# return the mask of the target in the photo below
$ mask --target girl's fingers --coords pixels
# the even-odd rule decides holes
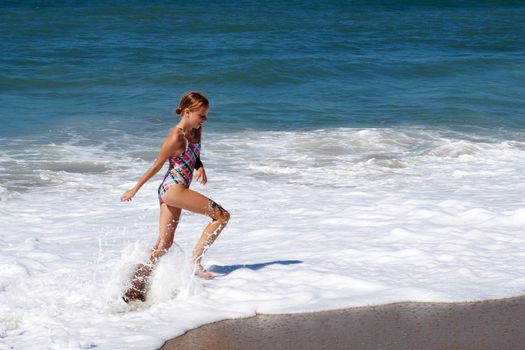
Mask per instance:
[[[121,201],[131,201],[132,197],[133,199],[134,194],[129,191],[125,192],[121,197]]]

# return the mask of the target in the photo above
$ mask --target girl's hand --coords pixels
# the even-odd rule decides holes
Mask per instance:
[[[137,192],[133,189],[131,189],[127,191],[120,197],[121,201],[131,201],[134,196],[136,193]]]
[[[203,166],[198,169],[195,169],[195,177],[196,181],[197,181],[204,185],[207,183],[207,178],[206,173]]]

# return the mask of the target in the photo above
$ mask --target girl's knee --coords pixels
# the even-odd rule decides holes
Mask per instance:
[[[213,220],[221,223],[221,225],[226,225],[228,222],[230,218],[230,213],[226,210],[222,208],[221,209],[221,210],[217,212],[217,214],[212,217]]]
[[[210,205],[211,217],[214,221],[219,221],[225,224],[229,221],[230,217],[230,213],[226,210],[216,203],[210,200],[209,205]]]
[[[220,221],[221,221],[225,224],[229,221],[230,217],[230,213],[227,210],[223,209],[222,210],[220,214]]]

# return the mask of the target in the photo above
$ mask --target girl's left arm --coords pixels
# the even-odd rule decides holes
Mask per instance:
[[[199,156],[197,159],[195,165],[195,177],[196,181],[197,181],[204,185],[207,181],[207,178],[205,170],[202,162]],[[190,142],[195,143],[201,143],[202,131],[202,127],[200,127],[200,128],[192,130],[192,133]]]

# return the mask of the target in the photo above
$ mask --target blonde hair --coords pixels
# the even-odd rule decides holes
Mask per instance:
[[[206,96],[199,92],[187,92],[181,99],[178,106],[175,110],[176,115],[181,115],[183,111],[187,108],[192,111],[196,110],[202,107],[209,107],[209,102]]]

